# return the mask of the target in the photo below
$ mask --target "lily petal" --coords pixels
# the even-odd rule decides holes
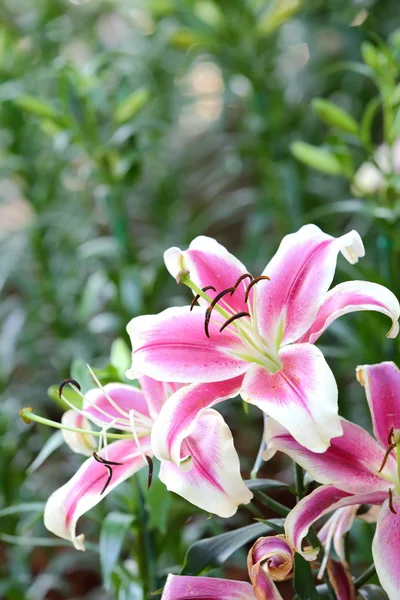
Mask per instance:
[[[322,485],[300,501],[292,510],[287,517],[285,523],[285,533],[287,537],[296,549],[305,558],[310,561],[315,560],[318,553],[318,549],[313,549],[305,551],[302,550],[302,541],[306,536],[311,525],[321,517],[328,513],[343,507],[358,504],[375,504],[380,505],[387,497],[387,492],[378,492],[359,494],[353,494],[340,490],[332,485]]]
[[[96,449],[96,444],[94,436],[89,435],[62,429],[62,434],[65,442],[74,452],[88,456],[91,456]],[[62,417],[62,424],[75,428],[91,430],[90,422],[81,414],[71,409],[65,412]]]
[[[314,452],[324,452],[329,446],[331,438],[342,435],[342,429],[338,414],[337,397],[338,393],[335,379],[320,350],[311,344],[295,344],[283,348],[278,356],[283,368],[272,374],[261,366],[253,365],[245,375],[241,394],[244,400],[256,405],[267,414],[284,426],[299,443]]]
[[[256,600],[250,584],[245,582],[222,579],[203,577],[179,576],[169,574],[161,600],[189,600],[197,598],[201,600]]]
[[[169,382],[161,382],[147,376],[143,376],[139,378],[140,386],[145,398],[151,418],[156,419],[162,407],[169,397],[170,396],[181,387],[181,384],[177,384]]]
[[[257,600],[283,600],[273,581],[283,581],[293,575],[294,559],[294,549],[282,534],[278,536],[262,537],[257,540],[249,552],[247,561],[249,574]]]
[[[275,255],[269,263],[263,273],[271,278],[266,285],[258,284],[256,296],[256,308],[257,319],[262,335],[270,345],[288,344],[297,340],[308,330],[314,321],[324,297],[333,279],[338,253],[341,252],[350,263],[355,264],[365,253],[361,238],[355,230],[337,238],[327,235],[313,224],[303,226],[298,232],[284,237]]]
[[[328,562],[331,546],[333,541],[335,551],[343,564],[343,565],[347,565],[344,544],[345,535],[349,532],[356,516],[359,506],[360,505],[355,505],[346,507],[336,510],[319,531],[318,536],[324,547],[325,554],[318,574],[318,578],[322,578],[326,566]]]
[[[105,484],[109,475],[108,469],[104,465],[92,458],[87,459],[70,481],[54,492],[47,501],[44,513],[44,523],[47,529],[56,535],[64,539],[71,540],[77,550],[84,550],[84,534],[76,535],[76,525],[79,518],[99,502],[120,483],[128,478],[144,466],[144,458],[133,440],[119,440],[109,445],[107,455],[103,450],[100,455],[110,461],[123,463],[112,467],[112,477],[108,486],[104,489]],[[141,443],[143,452],[150,454],[150,438],[142,438]]]
[[[390,600],[397,600],[399,596],[400,582],[399,557],[400,547],[400,498],[393,498],[393,508],[398,514],[393,514],[390,509],[388,500],[383,505],[378,520],[375,534],[372,546],[373,557],[380,583],[388,595]]]
[[[179,272],[183,270],[189,271],[191,280],[201,288],[212,285],[217,291],[208,290],[207,294],[213,299],[217,293],[235,285],[240,276],[246,273],[246,267],[223,246],[214,239],[206,236],[201,236],[194,238],[187,251],[182,251],[176,247],[168,249],[164,254],[165,265],[172,276],[176,278]],[[241,283],[234,294],[225,298],[225,302],[236,312],[248,310],[244,301],[245,285],[249,280]],[[204,300],[200,298],[200,304],[208,306]]]
[[[119,422],[116,426],[120,429],[130,431],[129,418],[129,411],[133,410],[140,415],[149,418],[149,410],[144,396],[141,390],[134,386],[120,383],[108,383],[102,388],[94,388],[88,391],[85,395],[84,406],[82,414],[89,419],[100,426],[107,425],[117,418],[127,420],[126,424]]]
[[[393,426],[396,429],[400,429],[400,369],[392,362],[383,362],[375,365],[367,365],[359,366],[356,371],[357,379],[365,388],[366,395],[371,413],[374,431],[376,437],[386,449],[388,442],[388,436]]]
[[[206,384],[194,384],[183,387],[170,397],[162,408],[160,413],[154,424],[152,432],[152,446],[154,454],[158,459],[172,461],[179,467],[181,460],[181,447],[183,440],[192,433],[196,425],[196,420],[206,410],[217,403],[235,396],[239,393],[243,377],[238,377],[230,380]]]
[[[219,328],[224,319],[216,312],[210,323],[210,338],[206,337],[204,330],[205,311],[200,307],[194,307],[193,311],[189,311],[189,307],[172,307],[156,315],[141,316],[132,319],[127,328],[132,344],[133,368],[126,373],[129,378],[135,378],[138,372],[162,381],[172,381],[184,383],[196,383],[225,380],[240,375],[248,368],[249,364],[238,357],[232,355],[231,351],[240,352],[243,347],[237,337],[227,329],[219,334]]]
[[[320,483],[331,483],[336,487],[350,493],[362,493],[366,489],[373,491],[387,491],[390,484],[384,476],[396,480],[397,476],[397,463],[393,455],[389,456],[381,477],[378,472],[382,464],[385,452],[381,445],[367,432],[361,427],[341,418],[341,423],[343,430],[343,435],[332,439],[330,447],[322,454],[314,453],[301,445],[276,421],[269,419],[266,424],[265,435],[268,451],[279,450],[284,452],[309,472],[312,477]]]
[[[386,337],[394,338],[398,335],[399,329],[399,325],[400,307],[399,302],[394,294],[384,286],[374,283],[363,281],[349,281],[338,285],[328,292],[318,312],[316,319],[308,331],[301,337],[300,342],[307,342],[314,343],[333,321],[342,315],[357,311],[365,311],[370,310],[380,312],[392,319],[392,326]]]
[[[196,420],[194,430],[184,441],[182,445],[182,458],[186,457],[189,470],[184,471],[171,462],[162,461],[159,477],[166,485],[169,490],[178,494],[205,511],[227,518],[236,513],[239,504],[246,504],[251,501],[253,495],[244,483],[240,474],[240,465],[238,456],[233,444],[232,435],[229,428],[220,414],[212,409],[208,409]]]
[[[328,562],[328,574],[330,582],[334,590],[337,600],[356,600],[356,592],[353,580],[352,579],[351,574],[347,565],[335,560],[330,559]]]

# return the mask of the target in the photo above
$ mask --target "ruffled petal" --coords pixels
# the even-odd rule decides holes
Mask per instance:
[[[232,435],[229,428],[220,414],[212,409],[208,409],[197,419],[191,434],[184,440],[181,450],[181,459],[186,458],[186,470],[182,471],[183,463],[180,468],[171,462],[162,461],[159,476],[169,489],[205,511],[227,518],[236,513],[239,504],[247,504],[253,496],[244,483],[240,474],[240,465],[238,456],[233,444]]]
[[[391,512],[388,500],[383,505],[378,520],[375,534],[372,546],[373,557],[380,583],[388,595],[390,600],[398,600],[400,587],[400,571],[399,567],[400,545],[400,498],[396,496],[393,500],[393,508],[398,514]]]
[[[203,577],[179,576],[169,574],[161,600],[189,600],[198,598],[200,600],[255,600],[252,588],[249,584],[245,582],[222,579]]]
[[[370,310],[380,312],[388,316],[392,321],[392,326],[386,337],[394,338],[398,335],[399,329],[399,325],[398,321],[400,314],[400,307],[399,302],[393,293],[384,286],[374,283],[362,281],[350,281],[338,285],[328,292],[318,312],[316,319],[307,332],[301,337],[300,342],[307,342],[314,343],[332,322],[340,316],[353,312]]]
[[[161,382],[147,376],[143,376],[138,379],[147,404],[150,416],[155,420],[167,399],[183,385],[170,382]]]
[[[393,426],[396,429],[400,429],[400,369],[392,362],[383,362],[375,365],[367,365],[359,366],[356,372],[358,381],[364,386],[372,418],[374,431],[376,437],[386,449],[388,445],[388,437]]]
[[[245,376],[241,394],[244,400],[256,405],[267,414],[284,426],[299,443],[314,452],[324,452],[329,446],[331,438],[341,435],[342,429],[338,413],[337,397],[338,393],[335,379],[320,350],[311,344],[295,344],[282,349],[279,355],[282,368],[273,374],[261,366],[253,365]]]
[[[226,329],[220,334],[219,329],[224,319],[215,311],[210,324],[210,339],[206,335],[204,329],[204,310],[200,307],[195,307],[192,312],[186,307],[172,307],[159,314],[136,317],[128,324],[127,329],[132,345],[132,369],[127,372],[128,378],[134,378],[141,373],[162,381],[174,381],[184,383],[219,381],[232,378],[244,372],[250,365],[232,353],[243,351],[243,346],[234,333]]]
[[[286,536],[296,549],[305,558],[310,561],[316,558],[318,551],[314,549],[303,551],[302,547],[302,543],[308,532],[310,526],[321,517],[328,513],[343,507],[358,504],[373,504],[380,505],[387,497],[387,492],[376,492],[360,494],[353,494],[340,490],[332,485],[322,485],[300,501],[292,510],[287,517],[285,523],[285,532]]]
[[[294,561],[294,549],[282,534],[278,536],[264,537],[258,539],[249,551],[247,564],[250,578],[252,582],[255,596],[259,600],[280,600],[283,598],[272,581],[283,581],[293,575]]]
[[[379,443],[367,432],[362,428],[344,419],[341,420],[344,435],[332,439],[330,447],[322,454],[314,453],[298,443],[287,430],[274,420],[270,419],[266,423],[265,435],[268,451],[277,450],[284,452],[309,472],[312,477],[320,483],[331,483],[336,487],[351,493],[361,493],[366,490],[373,491],[386,491],[390,485],[386,478],[397,479],[397,463],[393,455],[389,456],[382,474],[378,473],[383,461],[385,452]]]
[[[239,392],[243,377],[238,377],[230,380],[212,383],[194,384],[183,387],[170,397],[163,407],[153,426],[152,435],[152,446],[155,456],[161,460],[173,461],[179,467],[181,459],[181,448],[183,440],[192,433],[196,425],[196,419],[200,417],[203,412],[212,406],[228,398],[236,396]]]
[[[350,530],[360,505],[355,505],[346,507],[336,510],[326,522],[318,533],[318,537],[324,547],[325,554],[318,575],[321,579],[328,561],[331,547],[333,541],[335,551],[343,565],[347,565],[344,543],[345,536]]]
[[[101,426],[108,425],[117,418],[120,421],[114,426],[120,429],[130,431],[129,418],[129,412],[134,409],[135,415],[144,416],[146,421],[150,418],[148,407],[144,396],[141,390],[134,386],[120,383],[108,383],[103,388],[94,388],[88,391],[85,396],[82,414],[93,422]],[[139,431],[144,428],[138,423]],[[123,423],[120,419],[124,419]]]
[[[327,235],[314,225],[305,225],[297,232],[284,237],[277,252],[265,269],[263,274],[270,277],[270,282],[257,284],[256,301],[256,311],[258,324],[262,335],[270,345],[276,347],[296,341],[308,330],[314,321],[324,297],[333,279],[338,253],[341,252],[350,263],[356,263],[359,257],[364,256],[364,248],[361,238],[355,230],[337,238]]]
[[[337,600],[356,600],[356,592],[353,580],[349,569],[347,565],[335,560],[329,559],[328,564],[328,573],[329,579],[335,593]]]
[[[54,492],[47,501],[44,514],[44,523],[47,529],[59,537],[72,541],[77,550],[84,550],[84,534],[76,535],[76,525],[79,518],[99,502],[118,485],[144,466],[144,460],[134,441],[129,439],[117,441],[109,445],[107,455],[104,450],[99,455],[110,461],[123,464],[112,466],[112,477],[106,489],[104,487],[109,476],[109,471],[104,465],[92,458],[87,459],[70,481]],[[142,449],[146,454],[150,454],[150,438],[142,438],[141,443]]]
[[[212,299],[218,293],[235,285],[240,276],[246,273],[246,267],[223,246],[214,239],[206,236],[199,236],[193,240],[185,252],[176,247],[168,249],[164,254],[164,259],[167,269],[175,279],[181,270],[189,271],[191,280],[201,288],[208,286],[215,286],[216,292],[208,289],[207,293]],[[244,301],[245,285],[249,283],[248,279],[239,285],[235,293],[224,298],[224,302],[232,308],[234,312],[248,311]],[[208,304],[203,300],[199,300],[203,306]]]
[[[62,429],[62,433],[65,443],[75,452],[87,456],[91,456],[96,449],[97,446],[94,437],[89,434],[83,434]],[[90,430],[91,428],[90,424],[83,415],[73,410],[67,410],[62,417],[62,424],[71,427],[82,429]]]

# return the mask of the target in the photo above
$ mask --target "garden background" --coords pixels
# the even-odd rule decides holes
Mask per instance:
[[[2,293],[0,339],[0,599],[25,600],[78,598],[139,600],[161,587],[170,568],[182,564],[188,547],[199,539],[251,523],[254,515],[242,507],[233,519],[211,518],[155,482],[144,499],[144,481],[124,483],[81,521],[89,543],[85,555],[50,535],[42,524],[43,504],[51,492],[68,480],[81,462],[50,429],[20,421],[17,413],[27,405],[42,415],[59,421],[62,409],[54,389],[67,376],[87,381],[86,363],[101,370],[103,382],[121,376],[128,357],[125,327],[130,318],[189,301],[188,290],[176,286],[163,265],[162,252],[172,245],[184,247],[198,234],[212,235],[239,257],[253,273],[260,273],[284,236],[311,221],[333,236],[355,228],[364,238],[367,256],[354,267],[340,260],[337,280],[361,278],[382,283],[399,296],[399,178],[394,167],[376,189],[362,190],[354,174],[384,140],[391,145],[400,133],[400,8],[397,0],[152,0],[0,0],[0,287]],[[387,321],[380,315],[360,313],[335,322],[320,342],[339,384],[341,413],[369,427],[365,395],[353,376],[356,365],[390,359],[400,362],[399,342],[385,340]],[[220,407],[233,433],[245,476],[249,478],[262,434],[260,412],[239,402]],[[371,564],[372,525],[357,523],[349,542],[355,575]],[[212,573],[246,580],[244,547]],[[293,467],[282,455],[262,467],[260,476],[290,481]],[[289,505],[294,498],[280,489],[270,495]],[[346,112],[337,112],[318,98],[331,102]],[[262,508],[265,517],[277,516]]]

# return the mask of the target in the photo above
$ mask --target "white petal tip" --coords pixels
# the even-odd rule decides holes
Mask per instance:
[[[125,376],[130,380],[135,380],[142,376],[144,374],[140,372],[131,367],[131,368],[125,371]]]
[[[177,277],[178,273],[184,269],[184,256],[181,250],[177,247],[172,247],[164,252],[164,262],[167,269],[170,274],[175,278]]]
[[[80,551],[84,551],[86,550],[84,540],[86,539],[85,538],[84,534],[79,534],[81,535],[76,536],[73,542],[75,548]]]
[[[392,326],[388,333],[386,335],[387,338],[392,338],[390,339],[396,338],[399,332],[399,324],[397,320],[395,321],[394,321]]]

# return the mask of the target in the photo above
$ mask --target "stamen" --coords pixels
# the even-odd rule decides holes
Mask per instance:
[[[93,452],[93,458],[107,469],[108,473],[108,476],[105,484],[100,494],[101,495],[105,492],[110,483],[112,479],[113,473],[111,465],[120,466],[124,464],[122,463],[107,460],[98,455],[96,452]]]
[[[388,444],[390,444],[394,443],[394,426],[392,426],[389,433],[388,438]]]
[[[246,290],[245,297],[245,302],[247,303],[249,295],[249,293],[252,287],[257,283],[262,280],[270,280],[270,277],[261,275],[253,279],[249,284]]]
[[[108,472],[108,477],[106,482],[100,494],[101,495],[105,492],[107,488],[111,481],[113,473],[112,468],[108,465],[106,464],[104,465]]]
[[[249,278],[251,279],[249,280],[253,280],[253,276],[249,273],[244,273],[246,274],[241,275],[238,279],[234,285],[235,291],[239,285],[244,279]]]
[[[127,412],[123,410],[118,406],[107,392],[89,365],[87,365],[87,367],[90,373],[98,387],[100,388],[109,402],[115,409],[121,415],[126,418],[129,416]]]
[[[380,473],[383,469],[387,461],[390,454],[396,446],[397,445],[393,443],[389,445],[389,446],[385,453],[380,469],[379,468],[378,473]]]
[[[196,294],[191,303],[190,308],[190,312],[193,309],[196,303],[200,298],[201,297],[200,294]],[[210,285],[205,287],[201,289],[203,290],[201,291],[206,292],[211,289],[215,292],[216,292],[216,288],[214,286]]]
[[[153,461],[151,457],[147,455],[145,455],[145,457],[147,461],[149,470],[148,472],[148,476],[147,489],[150,489],[152,483],[153,471],[154,466]]]
[[[205,333],[208,338],[210,338],[209,329],[209,323],[211,316],[212,311],[217,303],[227,294],[229,293],[232,295],[236,290],[235,286],[230,288],[226,288],[228,289],[222,291],[215,296],[210,305],[207,309],[205,315],[205,322],[204,326],[205,330]]]
[[[237,319],[244,317],[250,317],[250,315],[248,312],[244,312],[244,311],[236,314],[229,318],[222,326],[219,331],[221,332],[230,324]]]
[[[75,380],[71,378],[68,378],[63,380],[58,389],[58,394],[60,399],[61,399],[63,388],[68,384],[73,384],[80,392],[81,388],[81,387],[79,383]]]
[[[394,509],[393,502],[393,494],[392,489],[389,489],[389,508],[392,513],[396,515],[397,515],[397,511]]]

